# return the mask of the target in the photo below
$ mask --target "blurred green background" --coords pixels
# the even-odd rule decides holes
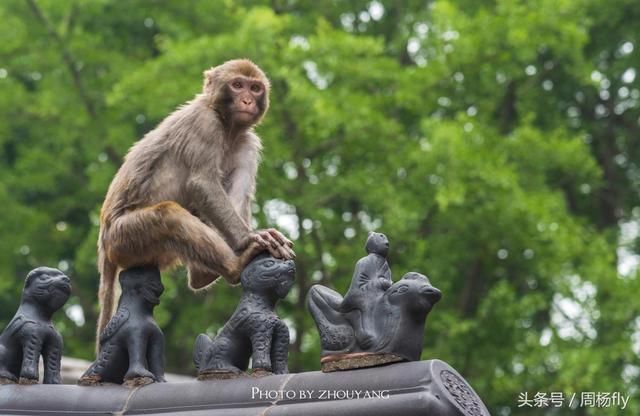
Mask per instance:
[[[129,146],[202,87],[202,71],[232,58],[247,57],[259,64],[272,80],[272,108],[258,131],[265,145],[254,212],[259,227],[276,226],[296,241],[298,284],[279,308],[292,332],[290,367],[295,372],[319,369],[319,340],[305,305],[305,295],[311,284],[320,283],[345,293],[369,229],[385,232],[391,240],[390,264],[396,279],[411,269],[425,273],[445,295],[428,319],[423,357],[445,359],[468,379],[495,414],[603,415],[640,414],[640,336],[638,264],[640,260],[640,52],[640,4],[636,0],[430,1],[316,1],[304,0],[232,1],[3,0],[0,7],[0,328],[4,327],[16,309],[25,274],[38,264],[58,267],[73,277],[74,295],[55,320],[65,337],[65,355],[92,360],[97,303],[96,243],[99,210],[108,185]],[[233,311],[241,290],[219,283],[207,293],[192,294],[187,288],[183,269],[163,276],[167,289],[155,314],[166,335],[168,371],[192,374],[191,350],[195,336],[204,330],[214,335]],[[626,409],[568,409],[569,396],[583,392],[619,392],[633,396]],[[518,408],[518,394],[563,392],[567,403],[560,409]]]

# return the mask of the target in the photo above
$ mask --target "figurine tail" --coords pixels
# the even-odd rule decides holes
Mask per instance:
[[[96,342],[96,353],[100,351],[100,336],[113,314],[115,298],[115,287],[116,277],[118,266],[108,260],[104,252],[101,242],[99,242],[98,258],[98,267],[100,274],[99,298],[100,304],[100,312],[97,325]]]
[[[213,342],[210,337],[205,334],[200,334],[196,339],[194,347],[193,356],[193,360],[197,370],[200,370],[201,366],[203,363],[203,358],[209,348]]]

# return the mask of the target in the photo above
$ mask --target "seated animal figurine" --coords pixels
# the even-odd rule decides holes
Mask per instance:
[[[18,383],[23,384],[36,384],[39,378],[38,369],[39,361],[41,354],[44,362],[44,384],[57,384],[61,383],[60,374],[60,366],[63,342],[60,333],[55,329],[51,320],[52,315],[64,305],[70,296],[71,290],[70,279],[59,270],[45,267],[41,267],[33,270],[27,275],[19,308],[13,318],[0,336],[0,384]]]
[[[355,331],[348,318],[341,310],[342,296],[334,290],[317,284],[311,288],[308,295],[308,306],[319,332],[322,350],[321,365],[324,372],[377,365],[398,361],[415,361],[420,359],[423,343],[423,336],[426,318],[433,306],[441,297],[441,292],[432,286],[426,276],[411,271],[386,290],[382,297],[371,297],[373,303],[366,306],[375,318],[372,328],[373,338],[369,347],[362,347],[357,341]]]
[[[247,370],[250,357],[254,375],[265,375],[270,373],[281,374],[288,373],[288,361],[289,331],[286,325],[275,313],[275,307],[278,300],[285,297],[293,285],[295,276],[295,263],[291,260],[281,260],[266,254],[260,254],[250,262],[241,274],[241,284],[244,292],[234,313],[219,333],[213,340],[205,334],[200,334],[196,339],[193,356],[194,362],[199,374],[198,379],[223,378],[232,378],[240,376]]]
[[[156,267],[136,267],[121,271],[119,278],[122,292],[116,312],[109,322],[100,336],[100,347],[97,358],[77,383],[81,385],[98,385],[102,383],[112,383],[136,386],[157,382],[164,382],[164,335],[153,318],[153,309],[159,302],[159,298],[164,290],[159,271]]]

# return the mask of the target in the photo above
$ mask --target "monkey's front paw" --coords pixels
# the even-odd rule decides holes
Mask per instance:
[[[293,247],[293,242],[286,237],[279,231],[273,228],[261,230],[258,231],[263,238],[269,241],[275,240],[276,245],[286,246],[289,247]]]
[[[260,235],[268,244],[267,248],[272,256],[285,260],[291,260],[295,258],[295,253],[291,248],[293,243],[285,237],[278,231],[274,229],[269,229],[265,230],[259,230],[258,232]]]
[[[264,238],[259,232],[252,232],[246,236],[240,243],[237,251],[244,251],[250,247],[251,245],[255,244],[263,250],[267,250],[270,246],[270,242]]]

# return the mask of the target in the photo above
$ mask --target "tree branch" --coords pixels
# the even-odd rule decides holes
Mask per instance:
[[[482,262],[481,262],[480,258],[476,258],[473,262],[467,274],[462,292],[459,298],[458,309],[461,315],[466,318],[470,317],[472,313],[477,306],[477,298],[479,295],[481,287],[481,282],[482,278],[480,275]]]
[[[74,85],[84,105],[85,109],[91,118],[96,118],[96,114],[95,106],[89,97],[83,84],[77,61],[71,53],[49,19],[44,14],[38,5],[35,0],[27,0],[27,3],[36,17],[45,28],[49,35],[59,46],[64,61],[72,77]]]

